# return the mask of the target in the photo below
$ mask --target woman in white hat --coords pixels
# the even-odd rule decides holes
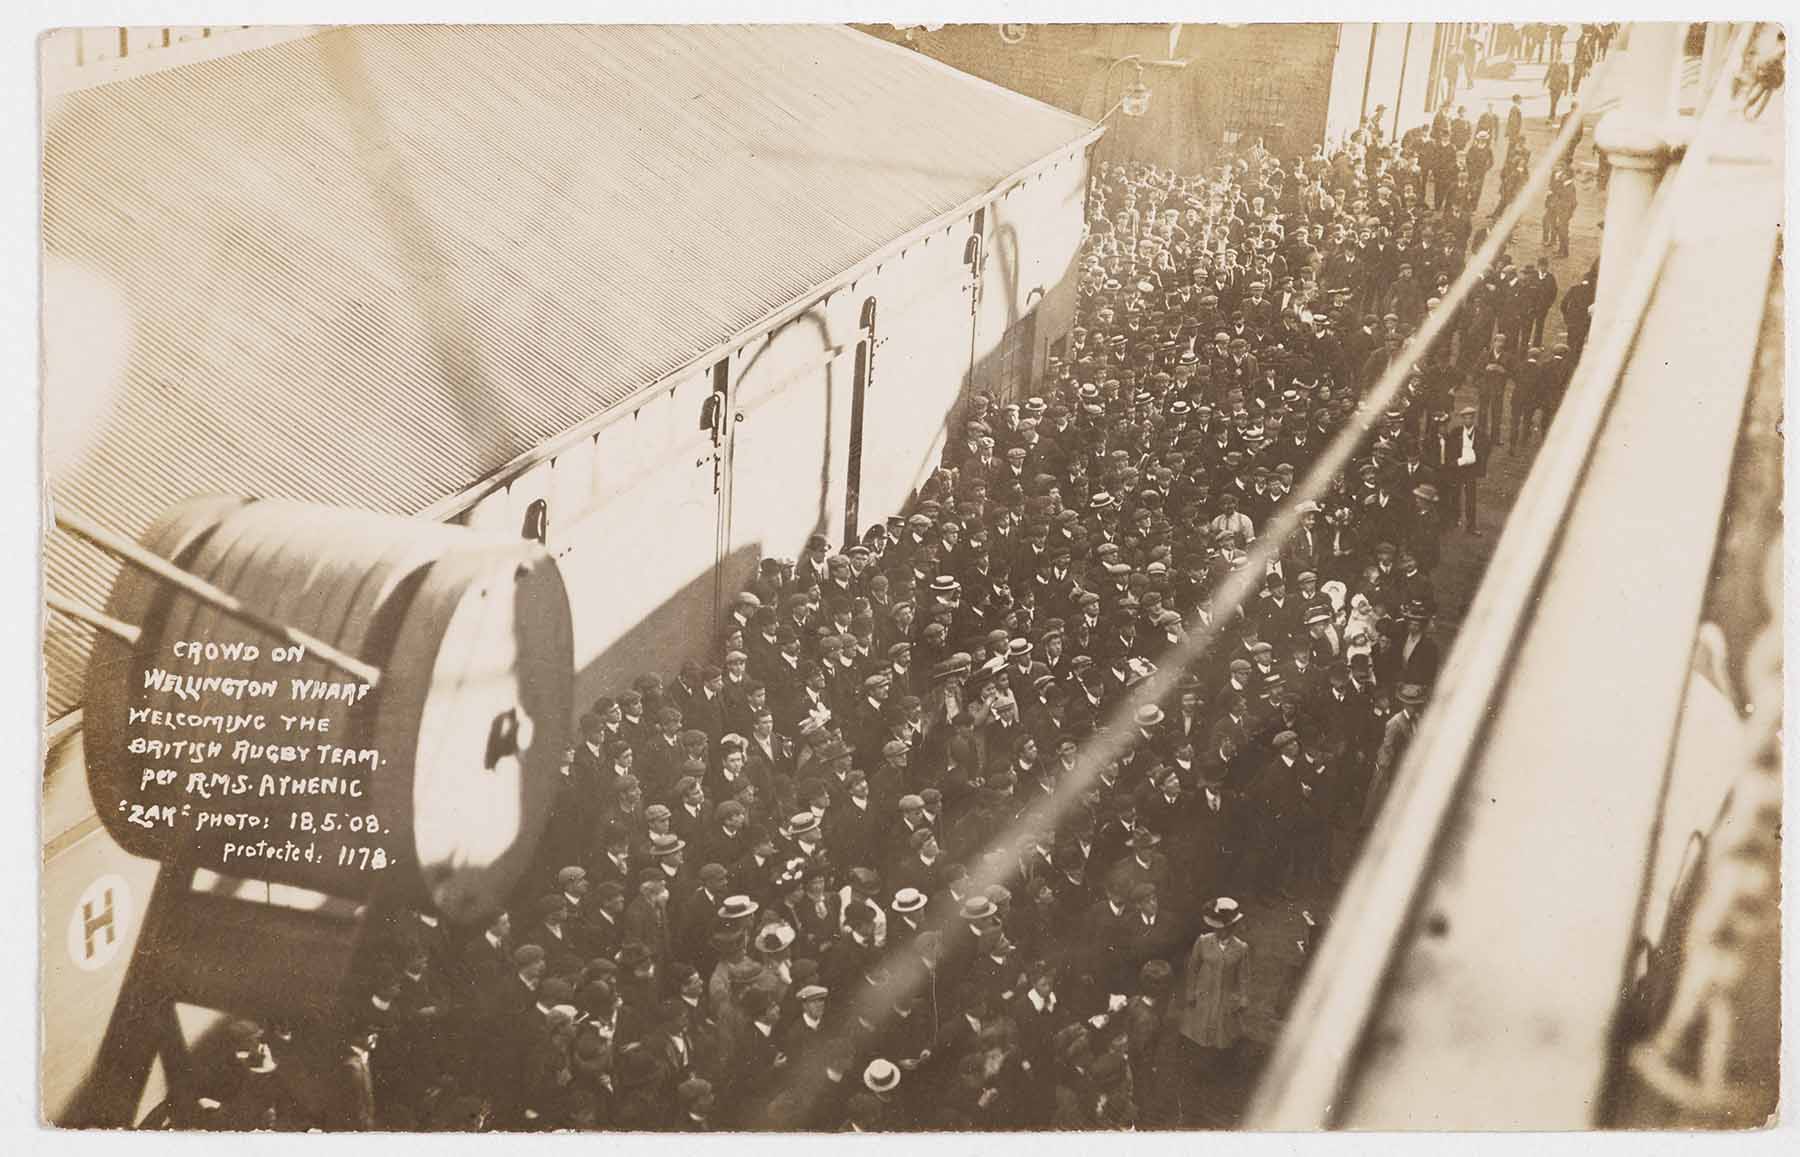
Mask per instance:
[[[1250,947],[1241,935],[1242,910],[1234,898],[1220,897],[1207,904],[1202,914],[1207,929],[1197,938],[1188,956],[1183,1003],[1178,1011],[1179,1032],[1200,1050],[1210,1066],[1235,1047],[1244,1034],[1243,1013],[1248,1006]]]
[[[1319,593],[1328,600],[1335,617],[1335,623],[1341,631],[1346,623],[1348,596],[1347,586],[1340,580],[1333,579],[1325,582],[1319,587]]]
[[[1351,597],[1349,608],[1344,624],[1344,636],[1346,643],[1346,660],[1352,655],[1359,653],[1373,653],[1374,641],[1379,635],[1381,617],[1366,595],[1359,591]]]

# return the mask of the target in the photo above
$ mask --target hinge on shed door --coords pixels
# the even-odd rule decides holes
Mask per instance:
[[[979,305],[982,294],[982,274],[986,259],[980,232],[980,217],[977,216],[976,235],[970,237],[965,244],[964,262],[968,272],[968,281],[971,298],[971,315],[979,315]]]
[[[712,469],[712,492],[715,496],[720,493],[722,478],[722,453],[715,451],[696,459],[695,468],[703,467],[710,462]]]

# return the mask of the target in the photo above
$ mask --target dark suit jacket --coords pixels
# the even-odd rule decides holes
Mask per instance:
[[[1197,757],[1203,754],[1211,738],[1204,702],[1190,719],[1184,719],[1178,706],[1168,711],[1163,727],[1170,752],[1184,742],[1192,743]]]
[[[1175,963],[1179,931],[1176,920],[1167,907],[1160,907],[1153,923],[1147,924],[1140,914],[1134,913],[1125,926],[1128,932],[1128,952],[1132,971],[1131,984],[1127,992],[1135,992],[1137,975],[1144,963],[1154,959],[1162,959]]]
[[[1299,527],[1283,546],[1283,563],[1285,576],[1290,584],[1294,583],[1297,576],[1304,571],[1319,573],[1321,562],[1327,557],[1328,543],[1323,522],[1318,522],[1310,532]]]
[[[1427,431],[1421,442],[1422,463],[1435,481],[1447,482],[1454,471],[1454,465],[1459,449],[1459,444],[1454,434],[1454,428],[1446,423],[1440,427]]]
[[[771,753],[766,753],[758,742],[746,731],[747,742],[745,772],[757,786],[759,796],[768,794],[776,776],[791,777],[793,769],[793,761],[786,742],[778,733],[770,737]]]
[[[717,920],[717,910],[724,897],[711,898],[703,887],[697,887],[683,898],[673,918],[674,924],[671,947],[678,959],[701,967],[713,957],[710,938]]]
[[[825,837],[833,861],[841,867],[847,868],[860,866],[878,870],[883,866],[880,842],[880,826],[873,802],[867,808],[859,809],[846,797],[842,802],[834,803],[828,810],[825,819]]]
[[[1368,745],[1369,715],[1367,696],[1347,689],[1342,701],[1337,699],[1330,685],[1318,689],[1305,707],[1317,735],[1327,748],[1341,753],[1340,758],[1353,759]]]
[[[716,863],[730,871],[735,864],[751,852],[745,833],[746,829],[741,829],[735,837],[727,834],[716,818],[691,837],[689,856],[699,864]]]
[[[1006,1006],[1008,1014],[1017,1026],[1020,1049],[1036,1068],[1051,1060],[1049,1049],[1050,1042],[1055,1033],[1072,1021],[1072,1015],[1065,1001],[1060,996],[1055,1007],[1039,1010],[1027,995],[1021,992]],[[956,1019],[966,1027],[968,1023],[959,1015]]]
[[[1319,573],[1321,581],[1347,581],[1354,576],[1361,563],[1364,542],[1358,531],[1349,524],[1339,528],[1326,524],[1320,532],[1321,551]]]
[[[927,865],[919,857],[917,853],[909,849],[891,863],[884,877],[888,886],[895,891],[908,887],[917,889],[928,897],[933,896],[940,888],[946,861],[941,855],[933,864]],[[897,825],[904,830],[904,824]]]
[[[861,987],[865,968],[875,960],[881,951],[871,943],[864,945],[857,943],[846,929],[823,950],[823,957],[820,963],[820,982],[832,991],[834,1001],[838,1001],[841,1007],[849,1007],[843,1002]]]
[[[1405,657],[1405,636],[1398,639],[1376,657],[1376,676],[1381,685],[1396,689],[1403,684],[1416,683],[1423,687],[1430,687],[1436,680],[1440,663],[1440,650],[1436,641],[1426,634],[1416,644],[1410,658]]]
[[[681,774],[680,769],[686,758],[682,744],[678,741],[671,747],[659,733],[647,740],[643,749],[634,749],[634,773],[641,783],[646,802],[662,802]]]
[[[1163,849],[1169,851],[1169,842],[1179,840],[1185,832],[1194,799],[1185,789],[1172,804],[1160,791],[1145,794],[1140,800],[1137,820],[1144,827],[1162,837],[1165,842]]]
[[[462,942],[456,950],[456,956],[448,970],[448,979],[456,1000],[460,1003],[475,1004],[479,1002],[483,993],[492,989],[512,968],[510,953],[513,945],[505,941],[497,948],[490,944],[485,935],[478,934]]]
[[[330,1097],[320,1125],[327,1130],[359,1131],[373,1129],[376,1125],[374,1088],[368,1056],[346,1050],[346,1054],[335,1068]]]
[[[544,949],[551,974],[558,974],[567,968],[577,966],[584,961],[585,943],[579,935],[572,921],[561,926],[561,936],[553,935],[546,926],[540,923],[524,930],[518,937],[519,944],[536,944]]]
[[[665,915],[655,912],[640,896],[628,904],[622,918],[622,925],[626,942],[636,941],[644,944],[650,951],[658,966],[658,975],[662,974],[670,962],[670,932]]]
[[[785,1072],[794,1072],[797,1066],[815,1066],[819,1064],[824,1043],[832,1038],[830,1009],[817,1028],[808,1026],[802,1013],[796,1012],[776,1029],[775,1035],[780,1043],[780,1050],[787,1058]]]
[[[1102,896],[1089,908],[1084,940],[1091,955],[1092,971],[1104,992],[1127,992],[1130,980],[1129,935],[1127,921],[1137,918],[1135,912],[1128,903],[1121,914],[1114,915],[1106,898]]]
[[[671,805],[671,831],[692,847],[711,824],[714,808],[717,801],[709,797],[700,807],[697,815],[691,815],[683,802],[677,801]]]
[[[1358,516],[1359,526],[1366,530],[1365,545],[1372,550],[1375,545],[1385,541],[1398,547],[1405,542],[1410,524],[1412,499],[1410,494],[1389,494],[1388,506],[1382,507],[1373,493],[1366,498]]]
[[[1227,893],[1232,881],[1225,879],[1226,867],[1239,839],[1238,799],[1229,792],[1215,788],[1219,801],[1218,811],[1212,810],[1203,787],[1196,791],[1193,809],[1189,813],[1188,826],[1184,839],[1190,849],[1186,878],[1176,892],[1187,891],[1198,904]]]
[[[623,944],[625,937],[622,919],[609,919],[601,910],[600,903],[590,898],[591,904],[581,915],[577,941],[583,944],[593,957],[614,955]]]
[[[1490,443],[1485,431],[1478,424],[1473,431],[1473,447],[1475,462],[1466,466],[1457,464],[1462,452],[1462,432],[1460,428],[1447,428],[1448,441],[1446,446],[1447,456],[1445,477],[1451,481],[1465,481],[1485,477],[1490,449]]]
[[[1262,598],[1257,601],[1255,613],[1261,629],[1261,638],[1275,646],[1278,659],[1290,640],[1303,629],[1301,620],[1306,608],[1303,601],[1297,594],[1289,593],[1284,595],[1281,606],[1277,606],[1272,598]]]

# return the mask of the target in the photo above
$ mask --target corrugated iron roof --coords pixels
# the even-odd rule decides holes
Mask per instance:
[[[43,150],[46,266],[64,260],[107,279],[123,296],[134,335],[121,395],[80,466],[50,481],[54,498],[134,536],[168,505],[196,493],[223,491],[413,513],[444,499],[689,362],[915,230],[1089,134],[1093,125],[845,28],[828,26],[352,27],[72,95],[52,112]],[[57,532],[46,545],[50,587],[99,605],[115,567]],[[46,646],[52,719],[78,705],[88,630],[53,617]]]

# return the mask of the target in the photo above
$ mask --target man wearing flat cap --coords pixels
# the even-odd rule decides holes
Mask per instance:
[[[1166,960],[1176,953],[1181,931],[1174,916],[1163,902],[1162,893],[1166,889],[1153,881],[1143,880],[1132,885],[1129,895],[1131,913],[1126,925],[1129,935],[1126,957],[1134,982],[1145,965],[1154,960]]]
[[[648,867],[641,870],[636,879],[636,895],[627,905],[621,923],[626,941],[641,943],[648,951],[659,973],[670,960],[670,934],[668,911],[671,889],[668,877],[661,868]]]
[[[1502,351],[1492,356],[1481,355],[1487,359],[1474,376],[1478,407],[1477,423],[1488,443],[1496,448],[1504,448],[1503,415],[1508,383],[1513,374],[1509,355]]]
[[[1411,493],[1411,511],[1401,525],[1400,545],[1413,556],[1422,571],[1428,576],[1435,570],[1441,553],[1441,538],[1444,519],[1443,496],[1435,483],[1425,482],[1413,486]]]
[[[1217,514],[1208,525],[1212,535],[1220,541],[1230,540],[1239,545],[1247,544],[1254,536],[1255,530],[1253,520],[1239,510],[1240,496],[1234,489],[1228,489],[1217,497]]]
[[[905,639],[899,639],[886,645],[884,655],[885,663],[882,669],[890,676],[893,694],[903,694],[912,687],[914,681],[911,642]]]
[[[575,929],[578,943],[589,958],[612,955],[623,943],[625,938],[622,920],[628,896],[626,886],[616,879],[608,879],[594,885],[584,899],[580,921]]]
[[[913,733],[910,721],[906,717],[905,709],[896,704],[890,706],[885,734],[873,772],[869,777],[869,797],[877,815],[876,826],[879,833],[889,833],[895,813],[896,801],[906,794],[911,776],[910,770],[912,746],[907,737]]]
[[[900,888],[912,888],[933,897],[937,895],[945,877],[947,864],[939,843],[935,825],[922,820],[917,827],[908,829],[904,822],[896,827],[895,842],[890,848],[891,866],[886,874],[890,885]]]
[[[538,944],[520,944],[513,949],[507,971],[492,978],[484,995],[483,1004],[496,1023],[511,1020],[532,1008],[538,1000],[538,989],[546,974],[548,954]]]
[[[815,980],[798,987],[791,996],[795,1007],[783,1024],[781,1051],[788,1058],[786,1068],[790,1073],[816,1067],[823,1063],[826,1045],[831,1039],[832,1024],[828,1018],[830,990]]]
[[[546,953],[548,966],[553,973],[560,973],[586,958],[586,945],[570,918],[571,908],[566,898],[559,892],[550,892],[540,897],[532,910],[536,920],[519,935],[521,943],[539,945]]]
[[[680,776],[680,765],[685,761],[685,750],[681,740],[684,716],[681,710],[673,706],[664,706],[657,716],[657,734],[646,743],[643,749],[629,748],[632,752],[631,772],[642,780],[656,785],[660,792]],[[617,786],[603,776],[610,789],[609,795],[617,795]]]
[[[1395,710],[1387,719],[1364,800],[1360,826],[1366,829],[1372,825],[1379,814],[1400,762],[1415,732],[1427,698],[1427,688],[1415,683],[1402,683],[1394,693]]]
[[[716,913],[730,885],[729,874],[722,864],[709,861],[698,870],[692,891],[674,901],[676,909],[673,919],[672,949],[679,958],[710,974],[714,961],[710,937],[716,922]]]
[[[1245,870],[1246,883],[1258,894],[1291,896],[1294,872],[1295,828],[1300,818],[1301,741],[1297,731],[1283,730],[1269,740],[1271,754],[1245,793],[1248,817],[1257,834]]]
[[[1478,424],[1478,408],[1466,405],[1458,411],[1455,422],[1445,427],[1440,436],[1445,440],[1444,503],[1444,518],[1475,537],[1482,533],[1476,523],[1477,485],[1486,472],[1489,443],[1488,434]]]

